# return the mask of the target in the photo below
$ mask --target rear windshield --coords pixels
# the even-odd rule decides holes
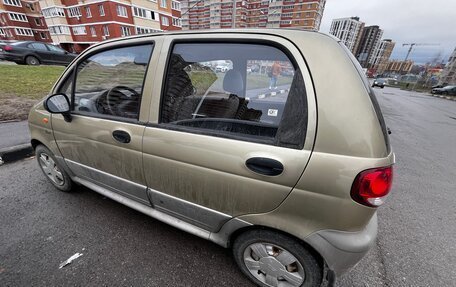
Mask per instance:
[[[339,42],[339,43],[343,48],[349,56],[357,71],[360,76],[369,95],[375,111],[381,127],[384,137],[385,143],[387,148],[387,152],[390,153],[391,150],[389,141],[388,130],[385,122],[379,105],[374,92],[370,86],[368,79],[365,75],[363,70],[359,63],[348,48],[344,45]],[[378,80],[383,81],[384,79]]]

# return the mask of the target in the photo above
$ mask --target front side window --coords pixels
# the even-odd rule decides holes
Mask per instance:
[[[302,147],[307,125],[307,103],[304,82],[301,73],[284,52],[277,48],[265,45],[230,43],[183,43],[174,45],[169,61],[166,78],[166,84],[162,101],[161,122],[165,127],[212,134],[217,136],[243,138],[298,148]]]
[[[136,46],[119,48],[98,53],[88,58],[78,65],[73,103],[73,110],[79,113],[109,117],[117,117],[131,119],[137,119],[139,115],[140,101],[143,89],[143,84],[148,62],[153,48],[151,44]]]

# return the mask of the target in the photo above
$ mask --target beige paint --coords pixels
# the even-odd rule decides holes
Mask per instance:
[[[361,171],[369,168],[392,165],[394,161],[394,153],[388,153],[380,126],[365,87],[348,56],[334,39],[319,33],[283,29],[279,30],[229,30],[178,32],[137,37],[95,45],[82,54],[127,42],[136,43],[145,39],[154,40],[157,44],[148,72],[145,90],[150,91],[143,96],[140,117],[141,121],[157,125],[163,75],[170,42],[176,38],[208,38],[266,39],[279,42],[291,51],[303,72],[308,96],[309,124],[303,151],[174,131],[153,127],[79,117],[72,123],[65,123],[60,116],[53,116],[53,123],[57,138],[63,154],[92,167],[97,166],[102,170],[138,183],[148,184],[153,189],[232,215],[245,215],[240,218],[253,224],[263,225],[282,230],[303,239],[313,232],[324,229],[355,231],[363,229],[376,210],[356,203],[350,197],[351,185],[356,175]],[[285,173],[277,177],[264,177],[251,172],[243,165],[246,159],[254,155],[271,157],[284,162]],[[109,135],[114,128],[128,129],[135,137],[130,146],[120,146],[113,142]],[[43,133],[32,125],[32,138]],[[30,121],[35,124],[39,117],[32,115]],[[53,145],[53,140],[47,139],[46,145]],[[296,189],[287,196],[297,181]],[[307,168],[300,176],[309,158]],[[142,171],[142,159],[145,169],[144,175]],[[141,158],[141,143],[144,154]],[[38,108],[32,114],[41,112]]]

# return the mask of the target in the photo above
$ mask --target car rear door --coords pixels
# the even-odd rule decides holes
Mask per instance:
[[[168,36],[162,49],[167,51],[160,60],[154,87],[163,86],[162,90],[154,90],[151,105],[151,116],[144,133],[143,145],[145,177],[149,195],[155,208],[210,231],[217,231],[228,218],[244,214],[270,212],[285,199],[302,174],[309,159],[314,138],[316,118],[312,84],[304,61],[295,47],[289,42],[281,38],[263,35],[257,37],[253,34],[223,34],[223,38],[217,38],[215,34],[202,35],[190,35]],[[284,69],[294,70],[292,75],[278,78],[277,88],[271,90],[268,72],[274,63],[278,63]],[[210,69],[220,61],[226,61],[232,68],[223,74]],[[254,65],[261,66],[257,72],[247,74],[247,67]]]
[[[53,115],[52,124],[55,139],[67,165],[81,183],[94,184],[118,193],[145,204],[150,205],[146,192],[146,185],[142,165],[142,138],[145,126],[143,122],[147,121],[151,87],[149,86],[153,79],[153,73],[147,73],[148,69],[153,69],[154,65],[149,65],[149,58],[157,53],[157,41],[138,39],[127,44],[120,46],[113,44],[89,52],[73,66],[73,73],[67,75],[68,79],[64,82],[59,91],[71,97],[72,109],[71,113],[72,121],[67,123],[61,115]]]

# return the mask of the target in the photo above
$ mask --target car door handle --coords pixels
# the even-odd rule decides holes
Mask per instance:
[[[128,143],[131,141],[131,137],[129,133],[125,131],[121,130],[116,130],[112,132],[113,138],[117,141],[121,143]]]
[[[260,174],[270,176],[275,176],[279,175],[283,172],[284,168],[282,163],[276,160],[268,158],[260,157],[254,157],[247,160],[246,163],[247,168],[248,168],[254,172]]]

